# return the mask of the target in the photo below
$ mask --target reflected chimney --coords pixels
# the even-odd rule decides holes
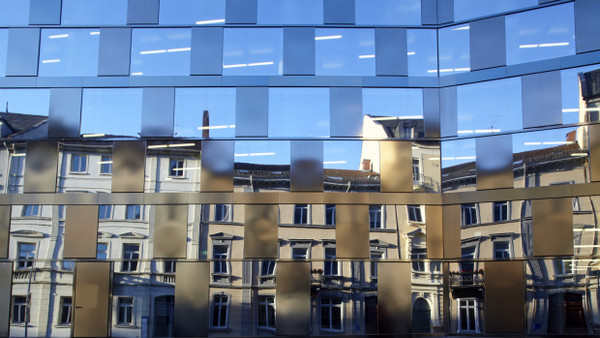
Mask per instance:
[[[203,126],[202,133],[202,138],[209,138],[209,112],[208,110],[204,110],[203,113],[203,117],[202,128]]]
[[[362,161],[361,170],[366,171],[371,171],[372,169],[371,164],[371,160],[369,159],[363,159]]]

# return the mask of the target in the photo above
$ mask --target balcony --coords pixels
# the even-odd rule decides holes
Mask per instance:
[[[482,270],[477,271],[449,272],[449,283],[450,287],[455,288],[459,288],[480,287],[484,285],[484,273]]]

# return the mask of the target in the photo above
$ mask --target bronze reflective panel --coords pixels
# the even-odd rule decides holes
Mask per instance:
[[[173,324],[175,337],[199,337],[208,335],[209,305],[209,283],[210,271],[208,262],[178,262],[176,266],[174,318]]]
[[[12,288],[11,286],[13,275],[12,277],[13,263],[11,262],[0,262],[0,336],[5,337],[9,337],[9,321],[11,310],[11,292]]]
[[[267,258],[276,259],[278,256],[278,205],[245,205],[245,212],[244,241],[244,258]]]
[[[369,205],[344,205],[338,204],[336,207],[336,257],[339,259],[370,259],[369,244]]]
[[[427,258],[432,259],[444,259],[444,249],[443,251],[444,243],[443,228],[442,223],[443,219],[442,214],[443,206],[438,206],[429,205],[425,206],[426,222],[427,246]]]
[[[98,233],[98,205],[66,205],[66,217],[64,235],[64,245],[63,258],[96,258],[96,254]]]
[[[201,191],[208,192],[233,192],[234,150],[234,141],[202,141],[201,164]]]
[[[525,286],[523,262],[519,261],[512,261],[510,262],[485,262],[485,325],[487,333],[525,333]]]
[[[412,146],[410,142],[386,141],[379,142],[380,148],[381,192],[413,192],[413,187]]]
[[[112,192],[144,192],[145,158],[146,147],[144,141],[121,141],[119,142],[114,142],[113,151],[112,182]]]
[[[58,160],[58,144],[53,142],[28,142],[26,151],[25,172],[25,179],[23,192],[28,193],[54,193],[56,190],[56,184]]]
[[[109,262],[78,262],[76,266],[74,284],[74,298],[73,327],[72,334],[76,337],[109,337],[110,302],[111,278],[111,270],[112,264]]]
[[[589,154],[590,162],[591,181],[595,182],[600,181],[600,124],[588,125]]]
[[[290,173],[290,191],[304,191],[313,192],[323,191],[323,143],[319,141],[292,141],[290,144],[291,164]]]
[[[11,215],[11,206],[7,205],[2,205],[0,208],[0,259],[4,259],[8,258],[9,240],[10,225]]]
[[[412,295],[411,288],[411,267],[410,263],[390,262],[378,263],[377,280],[378,278],[377,290],[379,318],[379,334],[399,334],[411,332]]]
[[[309,335],[311,331],[311,282],[310,263],[306,262],[278,262],[277,267],[276,278],[277,282],[276,291],[276,307],[277,311],[276,334],[282,336],[298,336]]]
[[[550,256],[573,255],[574,246],[573,239],[573,202],[571,198],[562,198],[558,199],[545,199],[532,201],[533,238],[533,256]]]
[[[187,252],[188,218],[188,205],[154,205],[154,248],[153,252],[154,258],[186,258]]]
[[[477,183],[477,190],[495,189],[504,188],[513,188],[513,160],[512,135],[503,135],[501,136],[496,136],[480,138],[476,139],[476,161]]]
[[[461,205],[444,205],[442,208],[443,232],[443,251],[445,259],[460,258],[461,256]]]

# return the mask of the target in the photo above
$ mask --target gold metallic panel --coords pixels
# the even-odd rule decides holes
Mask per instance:
[[[290,145],[291,160],[290,177],[290,190],[294,192],[317,191],[323,191],[323,176],[324,172],[323,165],[323,141],[292,141]]]
[[[232,199],[234,204],[275,204],[279,203],[279,199],[280,193],[276,192],[261,192],[259,193],[234,193]]]
[[[64,235],[64,245],[63,258],[88,258],[92,259],[96,258],[98,230],[98,205],[66,205],[66,215]]]
[[[201,191],[206,192],[233,192],[234,150],[234,141],[203,141],[201,155]]]
[[[513,158],[512,135],[502,135],[498,136],[485,137],[476,139],[476,162],[477,184],[477,190],[497,189],[506,188],[513,188],[514,177],[513,170]]]
[[[369,236],[369,205],[336,205],[336,258],[341,259],[370,259]]]
[[[276,307],[277,311],[276,330],[277,335],[290,336],[306,336],[310,334],[311,320],[311,285],[310,262],[278,262],[276,270]]]
[[[10,230],[11,210],[11,205],[0,205],[0,259],[8,259],[9,235]]]
[[[323,198],[324,196],[322,192],[297,192],[293,193],[279,193],[279,204],[323,204]]]
[[[412,147],[411,142],[385,141],[379,142],[380,150],[380,181],[381,183],[380,192],[413,192],[412,161]]]
[[[210,270],[208,262],[176,262],[176,269],[175,297],[174,314],[174,336],[179,337],[200,337],[208,335],[209,312],[209,290]]]
[[[430,259],[444,259],[443,242],[442,211],[443,206],[426,205],[425,208],[426,230],[426,236],[427,258]]]
[[[533,252],[534,256],[552,256],[573,255],[574,248],[573,239],[573,218],[572,211],[573,205],[572,198],[562,198],[558,199],[532,200],[532,207],[533,233]]]
[[[26,151],[25,172],[23,192],[28,193],[54,193],[56,190],[56,186],[58,159],[58,144],[54,142],[28,142]]]
[[[144,198],[145,194],[141,193],[98,193],[98,203],[101,204],[144,204]]]
[[[123,141],[119,142],[114,142],[113,151],[112,187],[112,192],[144,192],[145,170],[145,155],[146,147],[144,141]]]
[[[525,288],[523,262],[519,261],[505,261],[503,262],[485,262],[484,268],[485,274],[485,323],[486,333],[524,333],[525,325]]]
[[[154,258],[186,258],[187,254],[188,216],[188,205],[154,205],[154,246],[153,254]]]
[[[278,205],[258,205],[245,205],[244,249],[244,258],[271,259],[277,259],[278,255]]]
[[[78,262],[76,265],[74,287],[73,327],[72,332],[74,337],[107,337],[109,334],[110,296],[111,282],[111,262]]]
[[[461,257],[461,236],[460,232],[461,228],[461,205],[444,205],[442,208],[443,236],[443,257],[446,259],[453,259]]]
[[[379,334],[399,334],[411,332],[412,299],[411,284],[411,267],[410,263],[396,262],[379,262],[377,265],[377,293],[379,317]]]
[[[0,337],[9,337],[9,322],[11,306],[12,274],[13,266],[12,262],[0,262]]]
[[[330,204],[369,204],[369,199],[370,193],[350,193],[328,192],[323,192],[323,202],[321,203]]]
[[[588,133],[589,151],[590,163],[591,181],[595,182],[600,180],[600,124],[594,124],[588,126]]]
[[[99,204],[99,194],[87,193],[76,192],[74,193],[60,193],[55,195],[54,200],[54,204],[62,205],[71,204],[78,204],[83,205],[81,204],[90,205]]]

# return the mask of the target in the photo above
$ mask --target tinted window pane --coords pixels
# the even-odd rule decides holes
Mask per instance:
[[[323,0],[258,0],[258,17],[257,19],[259,24],[280,24],[284,25],[295,24],[323,24]]]
[[[509,0],[493,1],[471,0],[454,0],[454,21],[460,21],[472,18],[485,16],[516,10],[523,8],[537,6],[538,4],[538,0]]]
[[[29,19],[29,8],[30,0],[0,0],[0,25],[13,26],[28,25]]]
[[[39,70],[39,76],[97,76],[100,29],[43,29],[41,35],[41,44]]]
[[[421,25],[421,0],[356,0],[356,24],[363,25]]]
[[[594,65],[590,66],[570,69],[561,70],[561,83],[562,105],[562,116],[563,124],[568,124],[581,122],[596,121],[598,120],[598,111],[589,110],[580,112],[580,108],[586,109],[584,107],[580,107],[580,102],[586,104],[582,100],[579,77],[578,74],[589,72],[600,69],[600,65]]]
[[[282,56],[283,52],[283,29],[257,28],[252,29],[224,29],[224,36],[223,65],[223,75],[281,75],[283,68],[283,60]]]
[[[125,25],[127,13],[127,0],[62,0],[62,25],[82,25],[86,26],[95,25]]]
[[[522,129],[521,78],[512,78],[501,80],[484,82],[461,86],[457,87],[458,125],[458,135],[495,133]]]
[[[269,92],[269,126],[268,135],[276,137],[325,137],[329,135],[329,90],[326,88],[271,88]]]
[[[423,137],[424,128],[423,113],[423,97],[421,89],[364,88],[363,91],[363,137],[368,138],[408,138]]]
[[[175,117],[175,137],[235,137],[235,120],[236,92],[235,88],[176,88]]]
[[[48,116],[49,108],[50,89],[0,89],[0,110],[14,113],[35,115]]]
[[[124,136],[139,136],[141,128],[142,89],[134,88],[130,89],[87,89],[83,91],[81,129],[82,134],[100,134]]]
[[[437,35],[435,29],[409,29],[407,32],[407,47],[408,69],[408,76],[437,76]]]
[[[374,29],[316,29],[315,41],[316,43],[316,75],[375,75],[375,60]]]
[[[440,76],[456,73],[470,71],[470,66],[469,25],[460,25],[444,28],[439,30],[439,41],[440,49],[439,53],[440,71]]]
[[[554,6],[532,11],[525,12],[507,16],[506,21],[507,64],[515,64],[575,54],[574,27],[574,16],[573,3],[558,6]]]
[[[215,25],[213,24],[221,25],[225,23],[225,0],[161,0],[160,7],[159,24],[180,24]]]
[[[189,75],[190,71],[191,37],[191,29],[164,29],[134,29],[132,35],[131,70],[131,75]]]

